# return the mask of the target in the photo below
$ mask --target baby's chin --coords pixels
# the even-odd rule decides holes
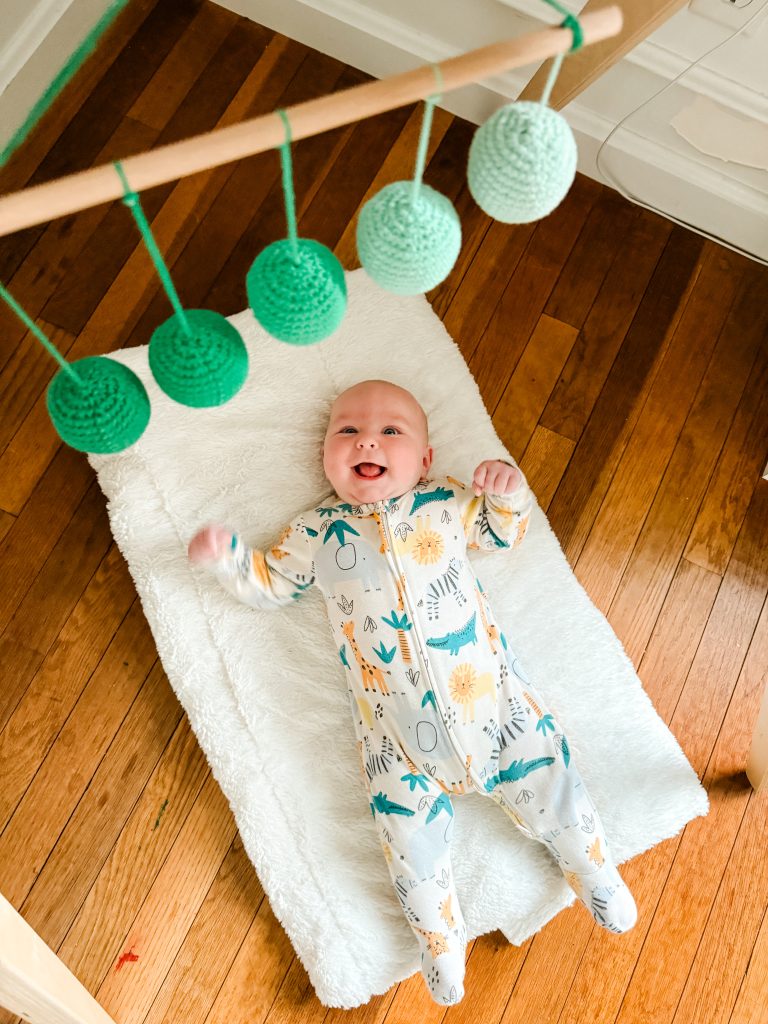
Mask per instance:
[[[334,488],[335,493],[346,503],[353,505],[359,505],[388,500],[399,496],[416,486],[422,477],[418,477],[410,483],[379,478],[372,480],[368,483],[364,481],[358,483],[356,479],[349,483],[345,481],[329,481]]]

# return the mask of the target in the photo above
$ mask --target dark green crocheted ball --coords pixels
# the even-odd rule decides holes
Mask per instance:
[[[269,334],[281,341],[298,345],[312,344],[330,336],[340,324],[346,310],[347,294],[343,267],[330,249],[313,239],[298,239],[296,243],[298,258],[292,240],[284,239],[268,246],[260,253],[249,270],[246,281],[248,300],[256,318]]]
[[[244,343],[237,330],[220,314],[207,310],[184,310],[192,336],[187,334],[178,315],[173,315],[154,331],[149,346],[149,365],[157,383],[168,396],[181,404],[198,408],[221,405],[233,397],[243,385],[248,373],[248,356]]]
[[[82,383],[77,382],[64,368],[58,371],[47,389],[47,407],[54,427],[65,442],[79,451],[104,454],[118,452],[133,444],[144,432],[150,417],[150,402],[144,386],[136,374],[126,366],[108,357],[85,357],[71,364]]]

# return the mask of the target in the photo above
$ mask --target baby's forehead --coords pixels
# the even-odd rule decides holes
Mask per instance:
[[[397,387],[383,385],[375,387],[349,389],[338,396],[331,406],[330,419],[351,414],[367,413],[376,415],[397,414],[402,417],[419,418],[423,415],[420,405],[410,393]]]

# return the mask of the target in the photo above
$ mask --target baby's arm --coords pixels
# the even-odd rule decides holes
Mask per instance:
[[[496,460],[485,460],[479,464],[475,471],[471,489],[462,485],[457,494],[468,547],[489,550],[517,546],[525,536],[533,502],[533,496],[523,474],[516,465]]]
[[[250,548],[230,531],[220,526],[207,526],[193,537],[187,550],[190,560],[211,570],[223,586],[240,601],[258,608],[269,608],[288,604],[301,595],[314,581],[309,541],[303,521],[300,517],[287,526],[276,545],[266,552]]]

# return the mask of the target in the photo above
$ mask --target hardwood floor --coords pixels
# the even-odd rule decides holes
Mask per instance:
[[[432,1004],[417,977],[352,1012],[321,1007],[245,856],[230,813],[162,670],[129,573],[111,538],[103,497],[84,456],[61,445],[46,416],[44,391],[57,365],[5,309],[0,310],[0,650],[4,667],[0,707],[0,889],[121,1024],[380,1022],[546,1022],[550,1024],[759,1024],[768,1012],[768,802],[749,788],[743,770],[768,664],[768,484],[760,479],[768,448],[768,270],[628,203],[611,191],[580,175],[564,203],[546,220],[517,228],[489,221],[467,194],[465,167],[473,127],[436,110],[426,181],[451,197],[461,217],[465,242],[455,271],[429,298],[475,374],[497,430],[529,478],[578,577],[625,645],[656,708],[672,729],[710,794],[711,813],[625,866],[641,911],[637,928],[621,940],[598,930],[580,907],[565,911],[519,949],[492,933],[471,946],[465,1002],[447,1012]],[[354,84],[366,76],[205,1],[134,0],[97,52],[4,173],[0,188],[8,191]],[[0,239],[0,279],[69,357],[145,343],[169,308],[128,212],[116,202]],[[255,254],[285,232],[278,158],[268,153],[147,192],[142,202],[185,304],[233,314],[246,306],[244,275]],[[293,150],[300,233],[331,246],[348,269],[356,266],[353,223],[363,201],[386,182],[411,174],[422,111],[408,107],[303,141]]]

